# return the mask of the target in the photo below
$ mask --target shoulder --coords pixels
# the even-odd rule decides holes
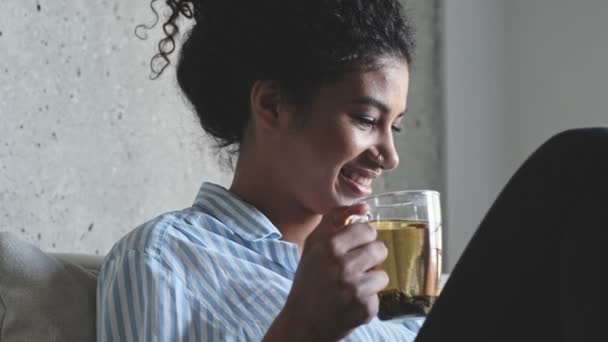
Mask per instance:
[[[183,210],[165,213],[137,227],[120,239],[113,247],[104,260],[104,265],[124,261],[129,255],[135,255],[147,258],[161,264],[166,267],[171,268],[184,266],[179,261],[185,255],[194,251],[199,255],[208,252],[212,252],[218,249],[218,240],[231,239],[232,232],[226,229],[222,223],[213,217],[195,208],[188,208]]]

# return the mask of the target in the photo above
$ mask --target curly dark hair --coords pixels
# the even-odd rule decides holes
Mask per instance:
[[[232,152],[238,152],[250,114],[249,95],[255,81],[265,79],[279,81],[282,90],[293,103],[305,103],[321,84],[337,80],[353,70],[373,69],[381,57],[389,56],[401,58],[410,66],[414,49],[413,30],[398,0],[164,0],[171,10],[163,26],[165,37],[158,44],[159,51],[151,60],[152,78],[158,78],[170,63],[169,56],[176,48],[176,38],[180,32],[176,21],[181,17],[194,18],[195,24],[186,36],[177,66],[178,83],[198,115],[202,128],[216,138],[219,147],[233,147]],[[157,0],[152,0],[151,6],[158,22],[158,14],[153,6]]]

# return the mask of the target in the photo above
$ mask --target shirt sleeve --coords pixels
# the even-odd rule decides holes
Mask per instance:
[[[160,341],[232,341],[238,339],[200,300],[191,294],[183,279],[164,265],[162,261],[147,253],[134,250],[128,252],[121,258],[108,261],[99,274],[97,294],[97,340],[101,342],[130,341],[143,341],[147,342]]]

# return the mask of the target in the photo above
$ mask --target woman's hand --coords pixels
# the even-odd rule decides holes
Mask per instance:
[[[365,205],[359,204],[349,207],[337,208],[325,215],[319,225],[307,239],[293,284],[285,306],[269,330],[284,331],[289,335],[277,334],[289,338],[292,342],[301,340],[314,341],[336,341],[345,337],[355,328],[370,321],[377,313],[379,302],[377,293],[388,285],[388,275],[383,271],[373,269],[387,257],[387,250],[383,243],[376,240],[376,230],[366,223],[357,223],[345,226],[345,222],[352,215],[364,215],[367,209]]]

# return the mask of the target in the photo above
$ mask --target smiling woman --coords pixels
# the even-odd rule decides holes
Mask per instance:
[[[602,245],[608,239],[606,201],[608,193],[607,129],[577,130],[563,133],[543,145],[520,169],[497,200],[458,263],[421,328],[419,320],[385,321],[378,320],[378,293],[388,285],[388,275],[378,268],[389,252],[368,223],[345,224],[352,215],[365,215],[367,207],[354,201],[370,193],[373,180],[399,164],[394,138],[407,107],[412,49],[411,29],[397,0],[236,0],[165,0],[171,9],[152,69],[158,77],[169,64],[181,16],[196,20],[183,45],[177,67],[178,84],[194,107],[203,129],[236,157],[234,178],[229,189],[204,182],[193,205],[181,211],[163,214],[133,230],[113,247],[100,271],[97,291],[98,341],[414,341],[588,341],[577,337],[592,332],[606,336],[603,322],[608,284],[593,277],[603,264]]]
[[[398,0],[344,1],[319,1],[264,0],[220,1],[166,0],[172,12],[162,27],[166,35],[150,65],[156,78],[168,67],[179,31],[179,17],[194,19],[195,25],[186,35],[177,64],[177,81],[196,112],[202,128],[236,159],[234,176],[230,189],[205,182],[192,208],[163,215],[139,227],[118,242],[109,255],[99,276],[99,341],[140,339],[147,340],[214,340],[321,341],[345,338],[356,340],[412,340],[419,326],[415,321],[397,324],[378,321],[378,292],[387,285],[387,273],[374,269],[388,254],[369,224],[359,223],[344,227],[347,216],[364,213],[365,206],[351,204],[372,191],[373,180],[400,164],[394,141],[406,109],[413,45],[412,30]]]

